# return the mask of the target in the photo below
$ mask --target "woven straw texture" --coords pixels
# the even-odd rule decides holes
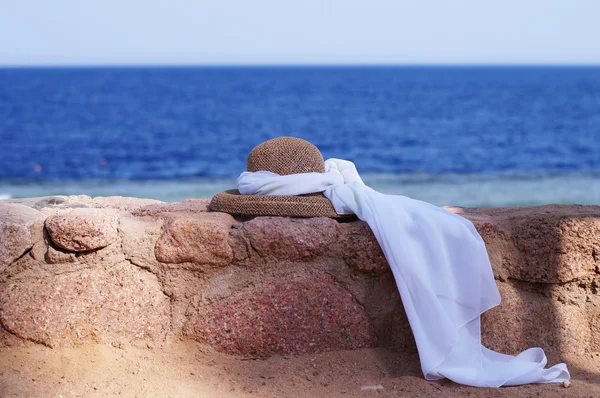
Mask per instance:
[[[213,197],[209,206],[211,210],[233,214],[263,216],[313,217],[350,218],[355,217],[352,215],[340,215],[336,213],[330,201],[322,195],[282,196],[250,195],[242,195],[236,190],[229,190],[224,192],[219,193]]]
[[[336,213],[330,201],[320,193],[295,196],[242,195],[236,190],[230,190],[216,194],[208,205],[212,211],[216,211],[242,215],[303,217],[326,217],[342,219],[355,218],[355,215],[340,215]],[[247,170],[252,172],[259,171],[270,171],[280,175],[284,175],[313,172],[324,173],[324,160],[318,149],[312,144],[304,140],[293,137],[279,137],[267,141],[255,147],[250,153],[247,160]]]
[[[286,175],[313,172],[324,173],[324,159],[317,147],[307,141],[294,137],[279,137],[267,141],[255,147],[248,156],[246,165],[247,171],[253,172],[260,171],[269,171],[281,175]]]

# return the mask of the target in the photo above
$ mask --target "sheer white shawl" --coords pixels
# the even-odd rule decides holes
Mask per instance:
[[[282,176],[264,171],[242,173],[238,179],[238,188],[241,194],[264,195],[296,195],[321,192],[330,200],[338,214],[355,214],[369,225],[384,253],[395,278],[417,345],[423,374],[427,380],[447,378],[461,384],[483,387],[494,387],[532,383],[562,382],[570,378],[566,365],[561,363],[545,370],[547,360],[542,348],[531,348],[515,356],[494,352],[481,345],[480,315],[487,310],[500,304],[500,296],[494,278],[484,242],[470,221],[439,207],[403,196],[382,194],[365,185],[352,162],[338,159],[330,159],[325,162],[326,173],[308,173]]]

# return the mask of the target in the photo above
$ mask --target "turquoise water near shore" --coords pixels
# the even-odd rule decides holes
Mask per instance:
[[[442,206],[447,205],[475,207],[534,205],[557,203],[600,204],[600,173],[563,173],[513,174],[507,173],[494,175],[478,174],[467,175],[461,174],[429,175],[423,174],[398,175],[382,174],[367,174],[363,176],[366,184],[383,193],[403,195]],[[235,188],[235,178],[219,179],[196,178],[179,180],[146,180],[128,181],[124,180],[48,181],[0,182],[0,199],[11,197],[33,197],[53,195],[126,196],[133,196],[175,202],[190,198],[198,198],[209,197],[220,191]]]

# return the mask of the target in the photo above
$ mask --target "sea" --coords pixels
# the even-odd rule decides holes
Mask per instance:
[[[235,178],[245,169],[246,156],[256,144],[281,135],[301,137],[315,144],[325,156],[352,160],[368,186],[385,193],[403,195],[435,204],[474,207],[531,205],[550,203],[600,204],[600,67],[573,67],[313,66],[307,67],[170,67],[0,68],[0,199],[54,195],[133,196],[176,202],[189,198],[208,197],[224,189],[235,188]]]

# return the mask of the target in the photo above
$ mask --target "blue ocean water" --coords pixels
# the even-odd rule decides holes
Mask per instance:
[[[386,192],[404,194],[439,204],[480,206],[549,203],[600,203],[600,68],[592,67],[196,67],[192,68],[61,68],[0,69],[0,196],[37,196],[49,194],[132,195],[171,200],[210,195],[230,185],[244,168],[247,154],[254,145],[278,135],[293,135],[312,141],[326,157],[350,158],[372,186]]]

